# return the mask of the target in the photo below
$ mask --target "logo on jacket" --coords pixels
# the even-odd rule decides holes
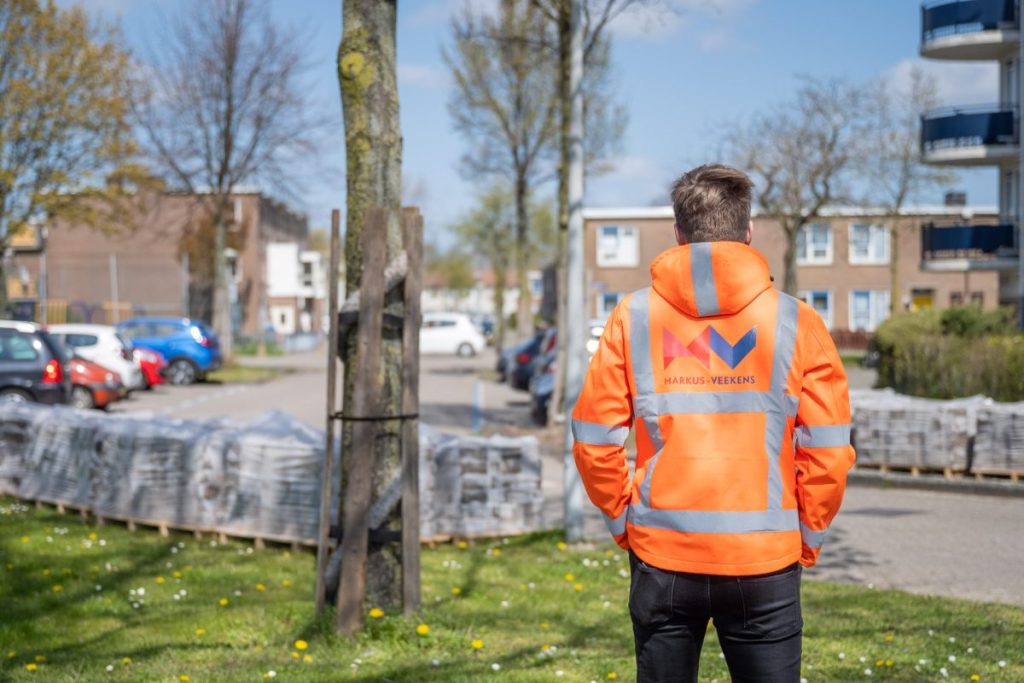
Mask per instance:
[[[719,332],[709,325],[688,344],[684,344],[667,330],[663,330],[663,367],[667,368],[673,360],[683,357],[692,357],[697,359],[706,369],[710,369],[710,357],[713,353],[734,370],[756,346],[756,326],[753,327],[734,344],[730,344]]]

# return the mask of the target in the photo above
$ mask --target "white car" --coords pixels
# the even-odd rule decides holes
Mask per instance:
[[[113,326],[90,324],[57,324],[47,326],[47,331],[83,358],[98,364],[120,375],[124,386],[129,390],[143,389],[146,385],[144,376],[139,366],[134,360],[130,343],[120,335]]]
[[[420,332],[420,352],[424,354],[454,354],[464,357],[474,356],[485,349],[486,341],[467,314],[455,313],[425,313]]]

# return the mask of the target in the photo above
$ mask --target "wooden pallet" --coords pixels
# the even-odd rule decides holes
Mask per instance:
[[[1024,471],[1013,470],[995,469],[984,468],[982,469],[972,469],[971,474],[978,480],[1008,480],[1017,483],[1024,480]]]
[[[857,463],[854,469],[875,470],[884,474],[891,473],[902,473],[909,474],[914,477],[925,476],[936,476],[940,475],[947,479],[956,479],[964,477],[964,473],[951,467],[941,468],[933,468],[918,466],[911,466],[895,465],[884,463]]]

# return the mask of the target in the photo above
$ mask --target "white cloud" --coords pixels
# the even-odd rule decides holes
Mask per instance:
[[[994,103],[999,101],[999,69],[997,63],[945,62],[908,58],[891,67],[883,74],[898,92],[909,92],[912,71],[916,68],[935,79],[939,104],[944,106]]]
[[[720,51],[733,43],[732,27],[739,16],[760,0],[666,0],[665,2],[633,4],[610,23],[610,30],[615,34],[624,38],[647,40],[664,40],[684,30],[701,34],[699,44],[705,51]]]
[[[401,64],[397,65],[397,76],[399,84],[414,87],[437,88],[448,88],[451,82],[448,73],[437,66],[426,64]]]
[[[586,198],[586,206],[643,206],[655,203],[668,204],[668,187],[674,177],[673,172],[662,163],[654,158],[642,155],[621,155],[610,160],[611,171],[599,177],[588,179]]]

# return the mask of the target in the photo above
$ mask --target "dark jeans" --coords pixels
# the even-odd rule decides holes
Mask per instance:
[[[802,621],[800,602],[800,580],[802,569],[797,563],[776,572],[755,576],[733,577],[665,571],[649,566],[630,552],[631,578],[629,606],[634,628],[638,683],[696,683],[700,654],[709,621],[713,620],[732,679],[735,683],[798,683],[800,676]]]

